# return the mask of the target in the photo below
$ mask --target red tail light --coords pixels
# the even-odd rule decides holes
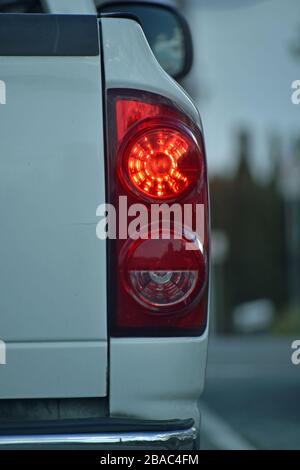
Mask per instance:
[[[134,190],[154,199],[174,199],[189,189],[195,184],[200,170],[199,153],[196,145],[189,134],[188,130],[183,126],[177,129],[172,123],[165,119],[164,126],[157,120],[151,120],[146,123],[147,127],[138,132],[134,129],[134,134],[131,138],[125,139],[128,141],[127,146],[122,153],[123,160],[122,165],[122,171],[132,188]]]
[[[127,196],[128,208],[135,204],[144,204],[150,217],[139,226],[140,237],[136,240],[127,237],[125,233],[120,233],[116,240],[110,240],[108,245],[109,267],[109,315],[111,334],[121,336],[144,336],[157,335],[168,336],[199,335],[206,327],[208,295],[208,193],[204,147],[201,132],[191,119],[179,110],[172,103],[157,95],[123,90],[111,90],[108,94],[108,139],[109,155],[107,169],[108,202],[113,203],[120,217],[123,211],[119,209],[119,196]],[[203,205],[203,240],[194,235],[195,227],[183,225],[178,232],[174,203],[183,216],[187,204],[194,221],[198,205]],[[164,219],[153,228],[151,217],[154,204],[168,204],[170,233],[165,237]]]

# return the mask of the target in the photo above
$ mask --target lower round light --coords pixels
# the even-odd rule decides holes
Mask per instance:
[[[132,285],[134,297],[141,303],[157,307],[164,307],[173,306],[184,301],[190,297],[197,283],[198,274],[197,271],[130,271],[130,280]]]

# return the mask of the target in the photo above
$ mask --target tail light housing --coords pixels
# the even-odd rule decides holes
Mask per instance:
[[[112,89],[108,91],[108,152],[106,180],[108,202],[115,206],[118,221],[123,212],[119,205],[120,197],[127,196],[127,207],[142,203],[150,217],[139,228],[140,237],[133,239],[126,233],[118,233],[117,240],[108,240],[108,274],[109,328],[112,336],[188,336],[201,334],[206,327],[208,299],[209,233],[209,212],[206,161],[202,133],[195,123],[173,103],[156,94],[127,90]],[[166,233],[164,217],[152,224],[153,204],[170,208],[167,216],[169,229]],[[199,204],[203,207],[202,237],[196,236],[194,224]],[[183,216],[188,205],[192,224],[187,226],[183,217],[179,227],[172,207],[176,206]]]

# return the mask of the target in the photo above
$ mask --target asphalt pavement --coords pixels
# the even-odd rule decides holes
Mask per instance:
[[[300,365],[296,366],[292,364],[291,357],[292,350],[291,345],[292,341],[299,338],[265,336],[244,336],[240,337],[212,337],[209,346],[206,387],[205,392],[200,403],[200,408],[202,412],[202,437],[201,446],[202,450],[215,449],[300,449]]]

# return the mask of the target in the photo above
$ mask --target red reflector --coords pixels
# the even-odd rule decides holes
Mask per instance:
[[[117,140],[119,144],[123,138],[128,130],[134,125],[147,117],[152,117],[160,115],[160,106],[148,102],[144,102],[136,99],[122,98],[117,100],[115,104],[116,108]]]

